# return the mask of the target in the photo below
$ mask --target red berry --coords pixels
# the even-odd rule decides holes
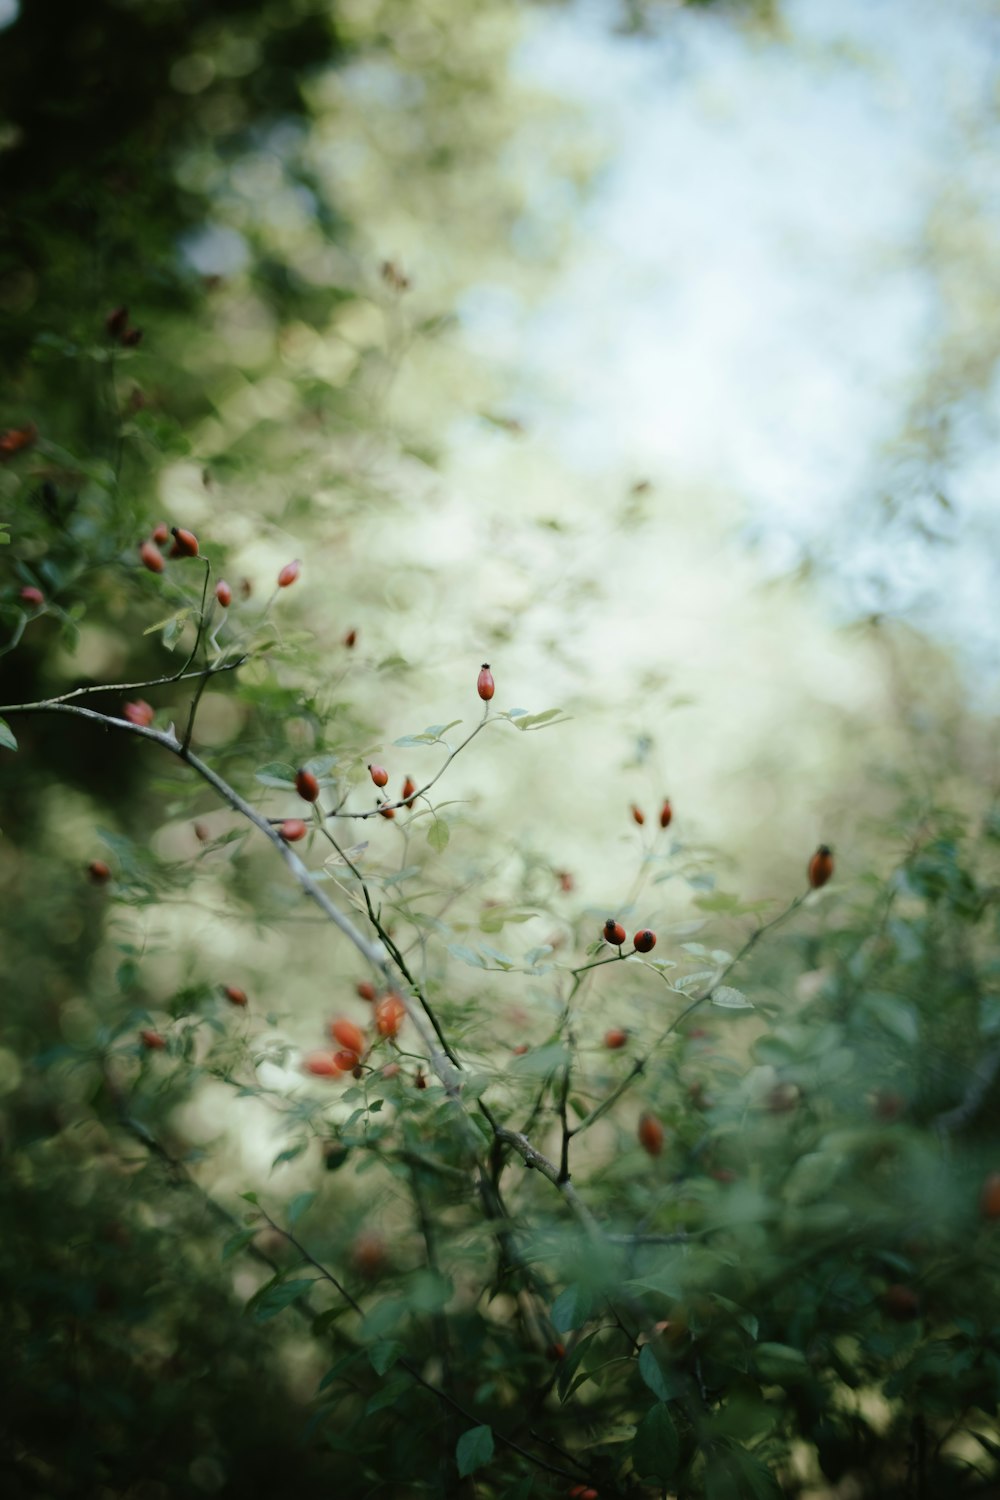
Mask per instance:
[[[42,607],[45,602],[44,594],[37,587],[31,586],[24,586],[20,592],[20,598],[26,603],[32,604],[37,607]]]
[[[416,784],[408,774],[404,781],[401,796],[407,807],[412,807],[414,799],[414,795],[417,789]]]
[[[628,1040],[628,1034],[624,1029],[618,1028],[607,1031],[604,1037],[604,1046],[610,1050],[617,1050],[625,1046]]]
[[[140,1039],[143,1045],[149,1050],[163,1050],[166,1046],[166,1040],[161,1034],[154,1030],[150,1029],[145,1029],[140,1032]]]
[[[230,585],[225,580],[221,580],[216,584],[215,595],[217,600],[222,608],[229,608],[232,601],[232,591]]]
[[[365,1229],[355,1239],[351,1253],[351,1259],[356,1270],[362,1275],[370,1279],[377,1277],[386,1266],[388,1258],[386,1246],[382,1236],[375,1231]]]
[[[359,1055],[365,1051],[365,1039],[363,1031],[353,1022],[348,1019],[336,1019],[328,1025],[331,1036],[345,1048]]]
[[[633,940],[633,945],[636,951],[640,953],[646,953],[652,950],[656,943],[657,939],[655,933],[648,929],[642,929],[635,934]]]
[[[143,336],[143,330],[133,327],[128,327],[121,336],[121,342],[124,347],[137,347],[142,340]]]
[[[199,544],[195,535],[191,532],[182,528],[172,527],[171,531],[174,541],[170,554],[170,558],[193,557],[199,555]]]
[[[304,768],[297,771],[295,779],[295,786],[300,797],[308,802],[313,803],[317,800],[320,794],[319,782],[314,774],[309,770]]]
[[[980,1198],[980,1211],[983,1218],[989,1221],[1000,1219],[1000,1172],[989,1173],[984,1182]]]
[[[300,575],[301,569],[301,561],[296,559],[282,567],[279,572],[277,582],[279,588],[286,588],[294,584]]]
[[[625,943],[627,935],[624,926],[610,917],[605,922],[602,934],[605,941],[614,946],[620,947]]]
[[[0,434],[0,458],[6,459],[31,446],[35,443],[38,437],[38,429],[34,423],[28,423],[23,428],[10,429]]]
[[[342,1071],[336,1060],[336,1054],[331,1051],[318,1051],[308,1054],[303,1060],[302,1065],[305,1071],[315,1076],[332,1077],[336,1076]]]
[[[360,1059],[357,1052],[347,1049],[337,1050],[334,1055],[333,1060],[337,1071],[342,1073],[353,1072],[358,1067]]]
[[[287,843],[296,842],[304,838],[307,832],[307,825],[300,819],[291,818],[283,821],[279,828],[280,837]]]
[[[833,875],[834,863],[831,848],[821,844],[810,860],[807,871],[809,884],[812,889],[818,889],[825,885]]]
[[[234,1005],[241,1007],[247,1006],[248,1002],[248,998],[245,991],[236,986],[228,985],[223,987],[223,992],[226,998]]]
[[[661,808],[659,816],[660,827],[665,830],[670,824],[672,820],[672,808],[669,799],[665,799]]]
[[[159,545],[163,545],[168,541],[170,534],[169,528],[165,522],[159,522],[154,528],[152,534],[152,540]]]
[[[389,820],[394,819],[396,815],[394,807],[383,805],[378,808],[380,815]]]
[[[150,571],[158,574],[163,572],[164,562],[162,555],[152,541],[146,540],[141,545],[139,549],[140,558],[144,566]]]
[[[642,826],[645,821],[645,814],[637,805],[633,803],[630,808],[631,815],[633,820],[637,825]]]
[[[369,1002],[374,1002],[377,997],[377,992],[376,988],[369,980],[359,981],[356,985],[356,991],[360,998]]]
[[[663,1149],[665,1137],[664,1128],[658,1119],[650,1113],[644,1113],[640,1118],[638,1129],[638,1140],[643,1149],[651,1156],[659,1156]]]
[[[398,995],[390,993],[378,1001],[375,1010],[375,1024],[380,1036],[390,1038],[396,1035],[406,1014],[405,1006]]]
[[[112,877],[111,869],[105,861],[96,858],[87,865],[87,872],[92,882],[99,885],[107,883]]]
[[[370,763],[368,767],[372,781],[376,786],[381,788],[386,786],[389,778],[388,773],[383,767]]]
[[[354,647],[356,643],[358,631],[352,627],[346,634],[343,639],[344,646],[349,649]]]
[[[105,327],[109,336],[118,341],[125,331],[128,324],[128,308],[124,304],[112,310],[105,318]]]
[[[477,691],[481,699],[487,702],[493,698],[495,691],[495,685],[493,676],[490,670],[489,664],[483,663],[477,681]]]
[[[563,1343],[556,1341],[549,1345],[546,1351],[548,1358],[554,1362],[558,1362],[564,1358],[566,1351]]]
[[[133,725],[144,727],[148,727],[152,724],[155,714],[153,707],[143,700],[137,700],[133,702],[126,702],[122,709],[122,717]]]

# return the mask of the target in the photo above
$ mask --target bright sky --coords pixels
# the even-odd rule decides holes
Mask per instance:
[[[927,494],[908,492],[908,515],[928,522],[947,539],[933,546],[911,528],[879,524],[875,498],[889,486],[893,447],[945,325],[938,280],[927,260],[927,224],[963,191],[998,237],[1000,137],[989,104],[1000,84],[1000,11],[979,0],[786,0],[789,41],[770,41],[711,14],[664,9],[659,38],[616,35],[617,8],[579,1],[547,15],[519,59],[524,77],[571,98],[607,142],[607,164],[585,205],[566,270],[541,310],[529,312],[487,287],[473,295],[465,309],[470,335],[516,367],[534,431],[582,475],[648,475],[668,486],[706,486],[734,497],[734,523],[757,544],[767,569],[784,572],[808,553],[835,571],[849,614],[886,606],[961,647],[968,666],[1000,680],[1000,386],[959,410],[961,441],[944,486],[956,510],[949,515]]]

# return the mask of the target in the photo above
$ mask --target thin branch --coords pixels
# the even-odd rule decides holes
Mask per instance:
[[[342,849],[328,829],[321,827],[320,831],[329,841],[361,886],[369,919],[399,970],[416,995],[431,1025],[444,1053],[455,1068],[461,1069],[460,1060],[448,1041],[440,1023],[422,988],[411,973],[404,956],[398,946],[384,927],[374,908],[368,886],[362,874],[346,852]]]
[[[56,708],[79,697],[97,693],[109,693],[120,694],[207,677],[237,669],[249,659],[245,654],[230,661],[216,664],[193,671],[182,670],[171,675],[132,683],[102,684],[80,687],[58,697],[26,703],[0,707],[0,714],[38,711]]]
[[[581,1134],[612,1108],[640,1075],[666,1039],[673,1034],[684,1020],[708,1001],[733,971],[748,955],[762,936],[776,927],[799,908],[809,893],[808,891],[794,898],[788,907],[772,920],[757,927],[738,952],[725,966],[703,993],[686,1006],[656,1039],[648,1051],[634,1062],[630,1070],[600,1105],[593,1110],[572,1131],[573,1136]],[[669,986],[671,982],[654,965],[648,967]]]
[[[456,757],[471,743],[490,721],[489,714],[489,706],[487,703],[483,717],[466,738],[450,751],[440,768],[431,779],[408,798],[383,802],[376,808],[363,812],[345,812],[340,804],[325,816],[364,820],[383,815],[385,811],[405,808],[418,797],[423,797],[439,781]],[[496,718],[491,722],[500,722]]]

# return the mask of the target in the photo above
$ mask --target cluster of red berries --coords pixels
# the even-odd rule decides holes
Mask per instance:
[[[174,559],[199,556],[199,542],[194,533],[183,528],[167,526],[166,522],[160,522],[155,527],[150,538],[143,541],[139,548],[140,561],[149,571],[158,574],[163,572],[165,561],[161,548],[165,546],[171,535],[174,539],[168,557]]]
[[[371,981],[360,981],[356,988],[359,996],[373,1005],[372,1022],[375,1035],[369,1043],[364,1030],[348,1018],[337,1018],[330,1023],[328,1029],[332,1039],[340,1048],[314,1051],[302,1059],[305,1071],[315,1076],[335,1077],[350,1073],[356,1077],[362,1076],[362,1061],[378,1039],[395,1038],[406,1015],[405,1005],[397,993],[390,991],[380,995]],[[391,1077],[398,1073],[398,1065],[389,1063],[382,1076]],[[426,1087],[426,1080],[418,1073],[416,1081],[417,1087]]]
[[[602,931],[602,938],[611,945],[620,948],[625,944],[627,935],[624,926],[613,918],[609,917],[604,924]],[[634,934],[633,943],[634,951],[641,953],[649,953],[657,943],[656,933],[649,929],[640,929]]]
[[[409,809],[413,807],[417,790],[417,786],[411,776],[407,775],[404,780],[399,801]],[[389,779],[389,772],[379,764],[369,763],[367,768],[371,777],[373,784],[380,789],[384,788],[387,784]],[[394,819],[396,809],[389,805],[380,805],[378,809],[382,816],[388,819]]]
[[[139,545],[139,556],[144,567],[157,575],[163,572],[165,560],[162,550],[172,536],[173,540],[167,557],[173,560],[198,556],[200,549],[197,536],[188,529],[168,526],[166,522],[158,522],[149,537]],[[296,582],[301,572],[301,560],[295,559],[278,570],[277,588],[288,588]],[[232,602],[232,588],[226,580],[218,580],[215,590],[215,597],[222,608],[229,608]],[[251,588],[248,580],[244,580],[242,587],[244,598],[249,596]]]
[[[659,813],[659,823],[662,830],[669,827],[673,817],[671,801],[665,798]],[[631,816],[634,822],[640,826],[644,825],[646,819],[644,811],[637,805],[633,803],[630,807]]]

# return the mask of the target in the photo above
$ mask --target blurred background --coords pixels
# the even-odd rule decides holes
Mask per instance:
[[[499,708],[564,712],[545,732],[482,740],[449,771],[447,880],[487,902],[534,904],[519,945],[566,943],[627,904],[637,922],[681,929],[715,892],[787,903],[817,843],[833,844],[844,890],[886,872],[906,841],[893,819],[901,794],[978,819],[998,788],[1000,480],[1000,7],[995,0],[613,0],[540,4],[491,0],[0,0],[0,427],[38,437],[0,464],[0,515],[13,540],[0,557],[0,700],[167,672],[191,633],[134,563],[137,542],[159,518],[192,528],[241,594],[246,639],[272,650],[271,662],[205,694],[198,725],[202,752],[277,815],[298,807],[252,779],[256,767],[336,751],[356,784],[376,753],[396,780],[436,768],[440,751],[394,741],[478,712],[475,673],[492,663]],[[2,972],[11,1007],[0,1064],[10,1142],[59,1140],[99,1114],[100,1070],[56,1058],[60,1089],[32,1080],[24,1060],[92,1040],[122,1009],[177,1019],[222,981],[244,984],[276,1015],[289,1050],[306,1046],[357,965],[297,913],[279,872],[234,855],[229,817],[138,744],[81,736],[41,718],[16,723],[21,752],[0,762]],[[230,1090],[209,1084],[168,1117],[189,1146],[228,1143],[211,1168],[230,1194],[269,1170],[275,1134],[237,1124]],[[492,1012],[487,1041],[505,1046],[552,1015],[530,989]],[[109,909],[79,875],[92,857],[113,857],[121,900]],[[373,866],[406,865],[394,827],[365,825]],[[103,320],[124,304],[142,340],[110,356]],[[61,1230],[66,1184],[58,1181],[46,1229],[26,1223],[24,1247]],[[301,557],[302,580],[266,614],[275,572]],[[667,841],[630,820],[636,802],[651,825],[665,795],[675,811]],[[182,696],[150,693],[164,725],[186,711]],[[299,1076],[276,1052],[271,1082]]]

